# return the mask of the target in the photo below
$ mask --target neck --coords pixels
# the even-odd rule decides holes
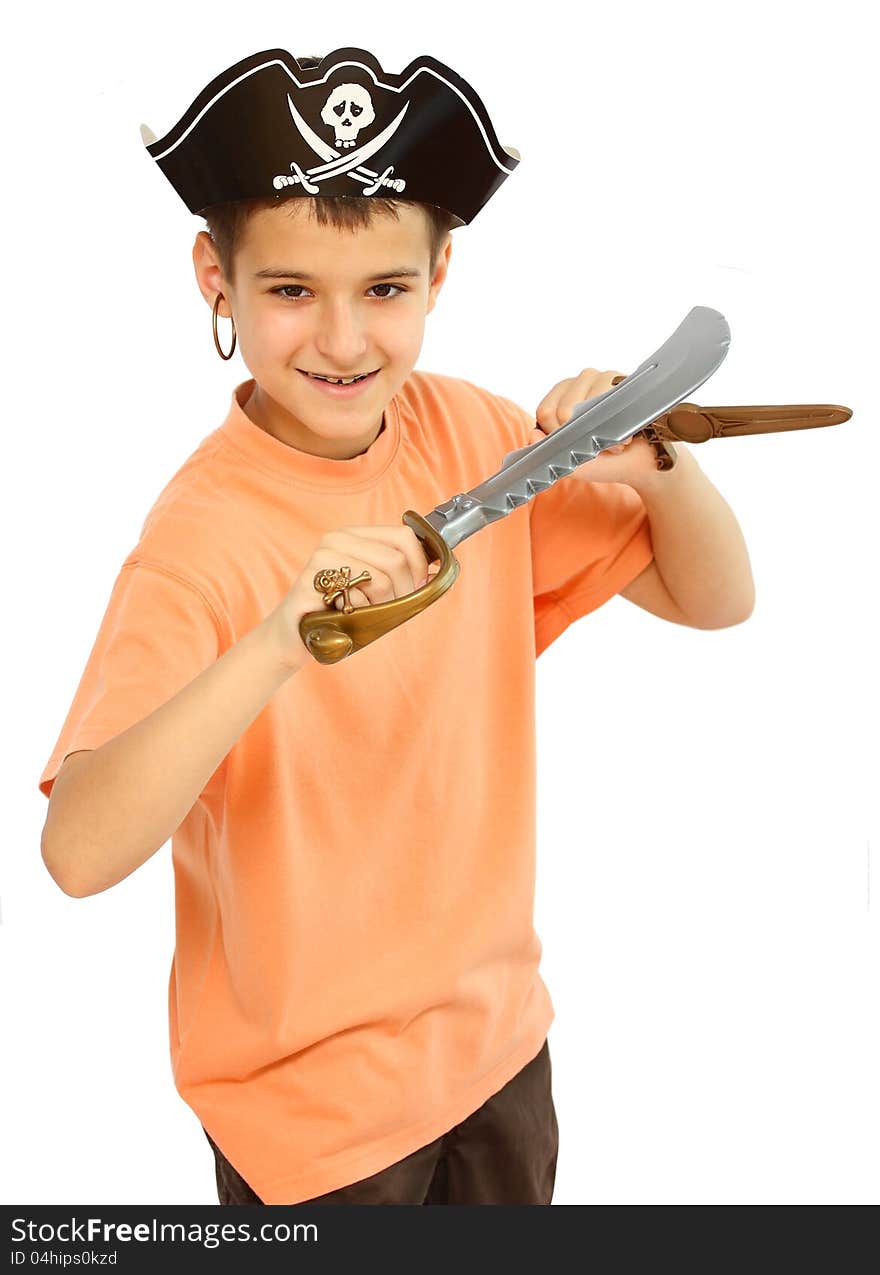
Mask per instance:
[[[250,420],[261,429],[286,445],[309,454],[336,460],[352,459],[366,452],[385,428],[384,412],[378,422],[371,427],[366,436],[332,441],[317,435],[268,397],[255,381],[254,388],[242,408]]]

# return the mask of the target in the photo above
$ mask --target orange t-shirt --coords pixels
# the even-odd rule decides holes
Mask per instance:
[[[167,990],[174,1085],[221,1150],[266,1204],[298,1203],[374,1174],[437,1138],[472,1113],[539,1053],[555,1013],[538,968],[542,947],[533,927],[535,871],[535,659],[568,625],[624,588],[653,558],[647,511],[635,490],[624,484],[588,484],[569,476],[455,548],[461,571],[453,587],[425,611],[336,666],[319,666],[311,659],[274,694],[221,763],[172,838],[177,937]],[[295,450],[256,426],[242,410],[255,382],[236,385],[225,421],[202,441],[160,494],[120,571],[75,697],[38,786],[47,797],[65,755],[103,744],[167,701],[279,604],[325,531],[344,525],[399,524],[407,508],[423,514],[495,473],[506,453],[533,441],[534,420],[514,403],[462,379],[415,370],[385,409],[385,427],[365,453],[344,461]]]

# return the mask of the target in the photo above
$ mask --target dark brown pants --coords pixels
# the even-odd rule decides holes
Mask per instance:
[[[366,1178],[302,1203],[318,1205],[353,1204],[509,1204],[550,1204],[554,1185],[558,1148],[558,1127],[551,1089],[551,1067],[547,1040],[535,1058],[460,1124],[398,1162]],[[217,1189],[220,1205],[259,1204],[263,1203],[204,1131],[215,1155]]]

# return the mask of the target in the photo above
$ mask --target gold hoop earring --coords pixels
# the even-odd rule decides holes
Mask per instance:
[[[224,353],[219,342],[217,327],[218,309],[219,304],[223,297],[223,293],[218,293],[213,306],[213,335],[215,346],[219,355],[225,360],[231,359],[236,347],[237,335],[235,327],[234,318],[230,316],[232,324],[232,343],[228,353]]]

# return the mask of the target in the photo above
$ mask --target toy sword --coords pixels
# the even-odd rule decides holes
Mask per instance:
[[[663,440],[704,441],[710,437],[801,428],[836,423],[852,416],[850,409],[827,405],[703,408],[682,401],[717,369],[726,355],[731,337],[725,317],[709,307],[695,306],[671,336],[628,376],[618,377],[608,391],[576,404],[567,422],[543,439],[505,455],[500,470],[479,485],[440,504],[425,516],[408,510],[401,519],[418,537],[428,562],[440,561],[435,576],[416,591],[391,601],[354,608],[348,601],[347,580],[328,580],[327,601],[342,590],[347,605],[340,611],[325,609],[304,614],[298,627],[304,644],[319,664],[337,663],[420,612],[451,588],[461,567],[451,551],[466,538],[507,515],[608,448],[643,432],[656,450],[659,468],[671,468],[676,456]]]

